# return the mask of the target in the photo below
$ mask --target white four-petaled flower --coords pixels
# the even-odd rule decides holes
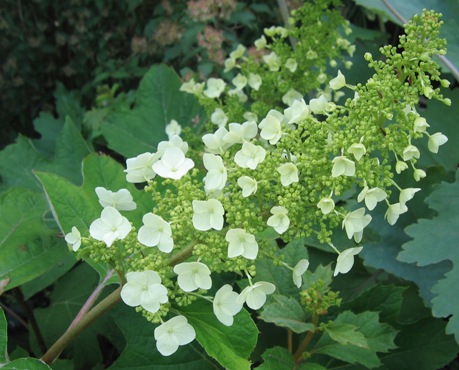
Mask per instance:
[[[220,230],[222,229],[224,221],[224,209],[222,205],[218,200],[214,199],[204,200],[205,201],[197,200],[192,201],[193,212],[194,210],[192,221],[194,227],[198,230],[202,231],[206,231],[211,229]]]
[[[166,125],[165,130],[166,134],[167,134],[169,139],[174,136],[176,136],[180,135],[181,131],[181,125],[175,120],[173,119]]]
[[[354,143],[349,147],[347,151],[352,154],[353,154],[356,160],[359,161],[366,153],[366,148],[363,143]]]
[[[218,190],[222,190],[226,184],[227,180],[227,171],[225,166],[221,157],[210,153],[205,153],[203,156],[203,163],[208,172],[204,178],[205,190],[208,191]]]
[[[270,144],[274,145],[278,142],[282,135],[282,124],[283,118],[283,114],[273,109],[268,112],[268,113],[264,119],[260,122],[259,127],[261,129],[260,136],[264,139],[270,142]]]
[[[210,277],[211,272],[209,268],[204,264],[200,262],[184,262],[174,266],[174,271],[178,276],[177,281],[179,286],[183,291],[187,292],[191,292],[198,289],[203,289],[207,290],[211,288],[212,284],[212,281]]]
[[[284,109],[284,114],[286,118],[288,124],[297,124],[304,120],[310,115],[310,111],[303,98],[299,100],[294,100],[292,104],[289,108]]]
[[[355,163],[346,157],[344,156],[337,156],[339,157],[335,157],[332,161],[333,165],[332,172],[332,177],[338,177],[342,175],[349,176],[353,176],[355,173]]]
[[[356,242],[360,242],[363,232],[364,228],[369,224],[372,218],[370,215],[365,215],[365,208],[362,207],[354,211],[348,213],[345,217],[342,223],[342,228],[345,228],[348,237],[350,240],[353,236]]]
[[[160,176],[164,178],[169,178],[177,180],[183,177],[190,169],[194,167],[194,163],[190,158],[186,158],[182,150],[177,147],[173,146],[165,149],[161,159],[153,164],[153,170]]]
[[[288,230],[289,224],[290,226],[290,221],[287,215],[288,211],[285,207],[281,206],[275,206],[271,208],[270,213],[271,211],[272,216],[268,218],[267,223],[267,225],[273,227],[277,233],[281,234]]]
[[[228,248],[228,257],[233,258],[239,256],[252,260],[256,259],[258,252],[258,245],[256,241],[255,236],[246,232],[244,229],[238,228],[228,230],[225,236],[226,241],[229,243]]]
[[[108,206],[102,210],[100,218],[92,222],[89,230],[92,237],[97,240],[105,242],[109,248],[115,240],[122,240],[128,235],[132,228],[127,218],[123,217],[115,208]]]
[[[207,97],[212,98],[218,98],[224,90],[226,85],[226,83],[221,79],[213,78],[209,78],[207,82],[207,89],[203,92]]]
[[[397,203],[389,205],[384,217],[390,225],[394,225],[398,219],[400,215],[408,211],[408,210],[407,206],[403,203]]]
[[[339,273],[344,274],[350,271],[354,263],[354,256],[358,254],[364,248],[362,247],[355,247],[344,250],[344,251],[339,253],[337,260],[337,263],[334,272],[334,276],[337,276]]]
[[[131,183],[140,183],[145,182],[155,177],[156,175],[152,168],[153,164],[161,157],[160,153],[151,153],[147,152],[139,155],[137,157],[126,159],[126,170],[123,171],[126,172],[126,180]]]
[[[258,185],[257,181],[248,176],[242,176],[237,180],[237,184],[241,187],[242,191],[242,195],[243,197],[247,197],[251,195],[252,194],[256,193]]]
[[[234,321],[234,316],[242,309],[243,303],[237,303],[236,301],[239,295],[233,291],[232,287],[228,284],[226,284],[217,291],[213,300],[213,310],[215,315],[220,322],[227,326],[231,326]]]
[[[433,153],[438,153],[439,146],[443,145],[444,144],[449,140],[446,136],[439,132],[440,133],[435,133],[429,136],[428,145],[428,149]]]
[[[154,337],[156,341],[156,346],[159,352],[164,356],[169,356],[176,352],[179,346],[185,345],[193,341],[196,337],[196,333],[192,326],[190,325],[185,317],[180,315],[172,318],[154,329]]]
[[[309,261],[306,259],[301,259],[295,266],[293,269],[293,273],[292,275],[294,284],[299,288],[301,287],[302,283],[302,276],[306,271],[309,266]]]
[[[414,198],[415,193],[421,190],[420,188],[405,188],[407,189],[403,189],[400,191],[399,200],[400,204],[404,204],[410,200]]]
[[[241,149],[235,154],[234,160],[240,167],[245,168],[249,168],[253,170],[262,162],[264,161],[266,154],[266,150],[262,147],[248,142],[244,142]]]
[[[365,186],[359,194],[357,199],[359,203],[360,202],[365,199],[365,204],[368,209],[372,210],[376,207],[377,203],[387,198],[387,193],[383,190],[378,187],[373,188],[371,189],[370,190],[368,186]]]
[[[222,139],[227,143],[231,145],[238,143],[242,144],[244,141],[248,141],[255,137],[258,133],[258,129],[257,125],[255,121],[247,121],[242,124],[235,123],[231,123],[228,125],[229,129],[228,133]]]
[[[150,270],[145,271],[137,272],[127,272],[126,277],[127,282],[122,288],[121,293],[121,297],[125,304],[132,307],[142,306],[146,310],[155,314],[159,309],[161,304],[168,302],[167,289],[164,285],[161,284],[161,278],[157,272]]]
[[[275,291],[275,287],[272,283],[260,281],[248,286],[241,292],[236,300],[236,303],[242,304],[246,303],[250,308],[256,310],[262,307],[266,301],[266,296],[273,293]]]
[[[328,214],[334,210],[335,206],[335,204],[332,198],[330,197],[325,197],[327,198],[323,198],[318,202],[317,206],[321,211],[324,215]]]
[[[229,143],[223,140],[227,133],[228,135],[228,131],[225,127],[221,127],[216,130],[214,134],[205,134],[202,138],[207,150],[211,153],[216,154],[222,154],[232,145]]]
[[[339,69],[336,77],[331,80],[330,80],[329,84],[330,88],[334,90],[338,90],[345,86],[346,86],[346,82],[345,77],[341,72]]]
[[[288,162],[290,163],[285,163],[281,165],[277,168],[277,170],[281,176],[281,182],[283,186],[287,186],[291,185],[291,184],[299,181],[299,172],[297,167],[294,163]]]
[[[140,243],[148,247],[152,247],[157,246],[159,250],[165,253],[168,253],[172,251],[173,247],[172,231],[169,223],[165,221],[162,217],[152,213],[148,213],[143,216],[142,220],[144,225],[139,229],[138,234],[138,239]]]
[[[79,249],[81,245],[81,235],[78,229],[74,226],[73,225],[71,232],[65,235],[65,241],[72,246],[72,250],[76,252]]]
[[[110,206],[120,211],[127,211],[136,209],[136,204],[133,200],[131,193],[126,189],[121,189],[116,192],[108,190],[103,187],[96,187],[95,191],[99,199],[99,202],[103,207]]]

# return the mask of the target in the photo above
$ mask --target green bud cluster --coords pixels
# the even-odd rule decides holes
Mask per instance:
[[[324,281],[318,280],[317,282],[313,282],[308,289],[304,290],[300,292],[300,301],[305,311],[311,314],[315,314],[319,316],[325,316],[328,312],[331,307],[338,306],[341,304],[341,298],[339,298],[339,293],[332,291]]]

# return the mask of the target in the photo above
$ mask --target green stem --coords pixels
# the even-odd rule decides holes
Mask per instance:
[[[120,287],[109,295],[83,316],[82,316],[80,321],[73,323],[71,327],[55,342],[43,356],[41,360],[47,364],[51,364],[57,359],[60,354],[82,331],[106,312],[113,308],[117,304],[121,301],[120,293],[122,288]]]
[[[174,266],[178,263],[183,261],[192,255],[192,252],[194,248],[197,243],[195,242],[194,242],[190,244],[185,248],[179,251],[179,252],[174,255],[170,257],[169,264],[170,266]]]

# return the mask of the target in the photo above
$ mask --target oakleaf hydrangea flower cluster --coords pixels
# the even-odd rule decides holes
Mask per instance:
[[[352,55],[354,48],[334,29],[339,25],[348,33],[348,24],[321,2],[315,9],[309,3],[297,11],[291,29],[279,27],[265,30],[265,35],[255,42],[255,47],[264,53],[261,59],[248,58],[245,47],[238,47],[225,63],[228,78],[211,78],[201,84],[191,80],[183,84],[181,90],[196,96],[209,115],[201,146],[191,147],[180,137],[185,131],[175,119],[165,127],[169,140],[159,143],[156,153],[144,153],[126,160],[126,181],[132,183],[143,183],[155,202],[152,210],[142,216],[142,224],[131,223],[125,215],[138,207],[127,189],[112,190],[95,188],[102,210],[99,218],[91,223],[88,237],[82,237],[79,230],[72,228],[65,238],[75,252],[84,253],[85,247],[93,259],[112,264],[123,279],[121,297],[125,304],[136,308],[149,320],[159,325],[154,331],[158,351],[165,356],[173,354],[179,347],[195,340],[196,333],[184,314],[168,317],[198,299],[211,300],[215,316],[222,325],[232,326],[244,305],[253,310],[259,310],[277,289],[272,282],[256,280],[257,259],[271,259],[278,267],[292,270],[292,284],[301,289],[309,261],[303,258],[290,267],[276,252],[276,245],[262,234],[268,230],[285,244],[304,237],[314,237],[337,255],[334,275],[349,273],[362,248],[360,244],[376,210],[383,210],[388,223],[392,225],[408,210],[407,204],[421,188],[400,188],[395,174],[412,169],[413,180],[418,181],[427,174],[415,165],[422,154],[415,144],[426,136],[429,150],[435,154],[448,139],[442,134],[427,132],[430,126],[415,108],[420,96],[449,103],[431,83],[440,80],[438,67],[431,57],[445,52],[443,40],[438,39],[438,15],[429,11],[406,26],[406,35],[400,38],[401,55],[394,46],[381,48],[385,61],[375,61],[369,53],[364,57],[376,73],[364,84],[350,85],[341,69],[332,78],[326,75],[327,64],[334,68],[342,52]],[[213,273],[231,272],[240,284],[217,286]],[[318,42],[311,42],[310,34],[318,35],[325,22],[327,31],[322,41],[329,54],[319,55]],[[338,201],[343,194],[356,189],[356,205],[350,207]],[[349,241],[337,249],[333,243],[333,232],[344,232]],[[354,96],[339,104],[343,88]],[[318,13],[326,15],[328,22],[318,21]],[[425,27],[430,28],[430,37],[425,39]],[[289,45],[290,38],[297,40],[296,45]],[[308,100],[311,90],[316,97]],[[207,292],[216,289],[214,297]]]

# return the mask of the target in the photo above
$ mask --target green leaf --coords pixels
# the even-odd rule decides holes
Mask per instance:
[[[405,243],[398,257],[402,261],[408,263],[415,263],[419,266],[431,266],[443,261],[452,262],[452,267],[438,282],[431,291],[436,295],[432,300],[432,312],[435,317],[446,317],[450,316],[447,327],[447,333],[454,334],[457,342],[459,342],[459,296],[457,292],[457,281],[459,281],[459,255],[455,247],[459,238],[459,215],[457,211],[459,204],[459,170],[456,174],[456,180],[453,184],[445,183],[439,184],[425,201],[430,207],[438,212],[437,216],[430,220],[422,219],[416,224],[411,225],[405,229],[407,234],[414,240]]]
[[[126,305],[121,303],[110,313],[113,318],[116,325],[122,333],[126,342],[126,346],[118,358],[109,369],[112,370],[146,370],[144,369],[173,370],[182,368],[189,370],[211,370],[217,368],[207,356],[206,356],[195,342],[182,346],[172,355],[167,357],[163,356],[157,351],[154,336],[154,331],[155,325],[147,321],[142,315]]]
[[[136,95],[136,103],[134,109],[126,112],[114,112],[108,117],[107,122],[103,125],[102,130],[110,148],[126,157],[132,157],[145,152],[155,152],[157,144],[162,140],[166,140],[165,127],[172,119],[185,126],[192,124],[193,119],[202,115],[201,109],[194,96],[180,91],[181,81],[172,69],[163,65],[159,65],[151,68],[143,77]]]
[[[4,363],[8,361],[7,346],[7,323],[5,315],[3,310],[0,306],[0,366]]]
[[[0,196],[0,204],[2,211],[0,215],[0,280],[8,279],[9,281],[4,290],[8,290],[32,280],[51,269],[65,259],[68,254],[68,249],[61,239],[53,237],[54,231],[47,228],[43,220],[43,215],[46,208],[46,201],[43,195],[27,189],[14,188]]]
[[[72,121],[67,119],[57,139],[54,158],[50,159],[38,151],[32,140],[20,135],[15,143],[8,146],[0,153],[0,173],[2,173],[3,187],[9,187],[18,186],[23,187],[37,191],[41,191],[41,186],[33,174],[32,170],[46,171],[55,173],[65,177],[75,183],[81,182],[81,172],[79,171],[82,159],[91,152],[91,150]]]
[[[269,370],[290,369],[294,369],[294,359],[292,354],[285,348],[276,346],[272,348],[267,349],[262,355],[263,360],[264,360],[263,364],[256,368],[258,370]]]
[[[387,352],[391,349],[395,348],[394,339],[397,333],[390,325],[379,322],[379,313],[367,311],[359,314],[355,314],[349,311],[344,311],[334,320],[334,324],[349,324],[358,328],[367,342],[368,348],[364,348],[350,344],[345,345],[335,342],[328,333],[324,334],[319,340],[314,349],[314,353],[327,355],[348,363],[355,364],[360,364],[369,368],[380,366],[381,363],[377,355],[378,352]]]
[[[35,358],[20,358],[22,359],[17,359],[12,361],[8,363],[2,367],[2,370],[17,370],[21,369],[34,370],[51,370],[51,368],[46,364]]]
[[[381,357],[385,369],[403,369],[408,363],[411,369],[424,370],[436,370],[442,368],[452,361],[455,358],[458,351],[458,347],[454,340],[453,336],[449,336],[444,333],[446,324],[439,319],[428,318],[402,328],[394,341],[398,348]]]
[[[258,330],[248,312],[244,309],[236,315],[232,326],[228,327],[219,322],[213,313],[212,304],[203,300],[199,300],[181,310],[196,331],[196,337],[198,341],[206,351],[208,355],[216,359],[223,367],[231,369],[246,370],[250,369],[250,362],[247,360],[255,347],[258,334]]]
[[[331,339],[341,344],[345,345],[350,344],[359,347],[364,348],[368,348],[367,342],[363,334],[357,330],[360,328],[350,324],[341,323],[343,324],[332,323],[334,324],[329,325],[325,328],[325,332],[327,332]]]
[[[267,322],[273,323],[278,326],[289,328],[296,333],[301,333],[314,330],[314,325],[310,323],[306,323],[306,315],[304,310],[296,299],[277,294],[276,294],[271,297],[270,301],[263,306],[263,310],[259,318]]]

